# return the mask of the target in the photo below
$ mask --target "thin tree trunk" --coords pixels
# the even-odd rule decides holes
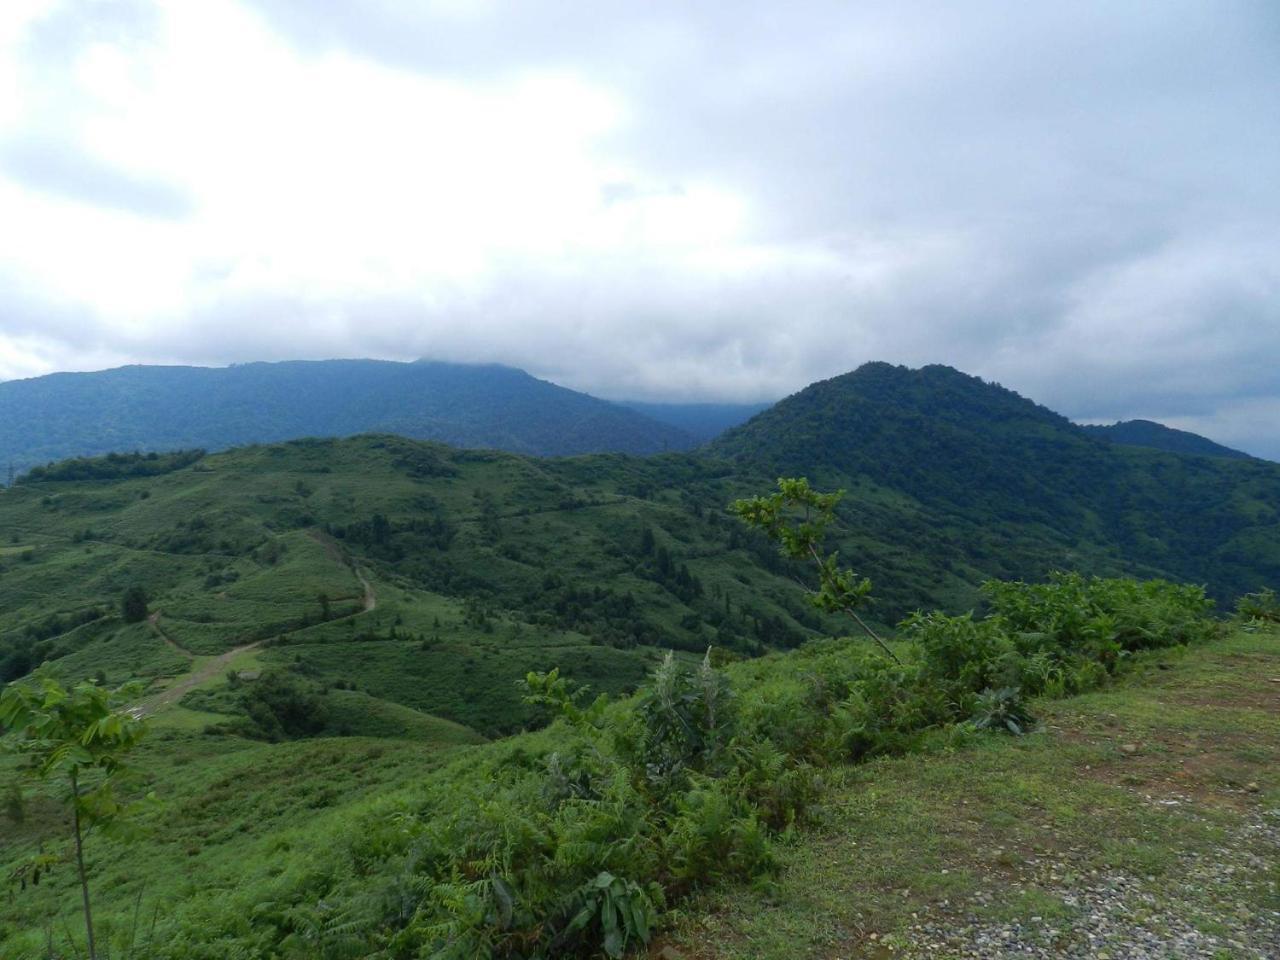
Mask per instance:
[[[73,815],[77,864],[82,893],[83,908],[86,926],[89,960],[97,960],[91,911],[89,891],[83,857],[82,836],[78,804],[79,795],[76,775],[73,769],[71,776],[71,782],[73,790]]]
[[[889,648],[885,641],[872,630],[869,625],[865,623],[859,615],[851,609],[846,609],[846,611],[861,627],[881,648],[896,663],[901,665],[901,661],[890,647]]]
[[[901,665],[901,661],[893,651],[870,627],[855,611],[852,607],[846,605],[840,608],[854,619],[864,632],[877,643],[885,654],[889,656],[895,663]],[[820,581],[824,566],[823,562],[814,545],[810,542],[808,549],[811,556],[818,565]]]

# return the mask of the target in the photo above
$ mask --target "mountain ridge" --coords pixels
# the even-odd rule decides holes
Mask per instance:
[[[1225,446],[1196,433],[1169,427],[1158,422],[1144,419],[1134,419],[1106,425],[1084,424],[1080,426],[1089,434],[1113,443],[1157,449],[1180,454],[1216,457],[1230,459],[1254,459],[1250,454]]]
[[[444,363],[440,361],[320,360],[247,363],[222,368],[135,365],[88,373],[62,373],[0,384],[0,463],[21,470],[63,458],[119,452],[201,448],[218,451],[250,443],[279,442],[306,436],[339,436],[385,431],[464,447],[501,449],[534,455],[566,455],[610,451],[644,454],[691,448],[696,441],[685,432],[624,407],[539,379],[512,366]]]

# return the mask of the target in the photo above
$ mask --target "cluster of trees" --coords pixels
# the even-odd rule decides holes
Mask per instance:
[[[23,484],[60,481],[111,480],[162,475],[187,467],[203,458],[207,452],[201,448],[163,453],[112,453],[99,457],[75,458],[33,468],[16,479],[16,483]]]
[[[653,529],[647,525],[642,532],[639,550],[642,558],[640,572],[661,585],[685,603],[690,604],[704,595],[703,583],[690,573],[687,562],[675,560],[667,546],[657,544]]]
[[[375,513],[368,519],[353,521],[347,524],[328,524],[324,526],[325,532],[336,539],[359,545],[372,557],[394,563],[423,551],[447,552],[457,535],[457,526],[446,518],[442,507],[436,505],[434,509],[405,520],[391,521],[383,513]]]

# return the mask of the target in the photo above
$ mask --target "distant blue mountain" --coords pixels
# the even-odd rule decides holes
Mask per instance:
[[[1093,436],[1123,445],[1146,447],[1175,453],[1233,459],[1252,459],[1249,454],[1219,444],[1195,433],[1168,427],[1153,421],[1138,419],[1107,425],[1086,425],[1082,428]]]
[[[701,403],[682,404],[676,403],[657,403],[623,400],[619,404],[653,419],[675,427],[688,434],[700,443],[711,440],[727,430],[743,423],[772,406],[773,402],[747,404]]]
[[[422,361],[407,363],[373,360],[329,360],[242,364],[224,368],[177,366],[131,366],[91,373],[64,373],[0,383],[0,470],[12,463],[18,472],[53,460],[119,451],[201,448],[212,450],[312,436],[327,437],[382,431],[464,447],[491,448],[536,455],[571,455],[598,452],[642,454],[691,448],[697,442],[688,432],[628,408],[540,380],[515,368]]]

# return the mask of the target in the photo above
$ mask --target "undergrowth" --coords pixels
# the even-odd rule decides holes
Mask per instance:
[[[155,955],[171,958],[253,955],[408,958],[616,956],[648,940],[667,906],[699,889],[728,879],[766,882],[775,865],[774,843],[812,816],[823,791],[824,769],[874,756],[912,751],[935,728],[989,728],[1018,733],[1033,725],[1026,697],[1074,693],[1104,684],[1135,651],[1206,641],[1220,629],[1202,590],[1158,581],[1107,580],[1062,573],[1045,584],[990,582],[984,587],[990,610],[984,617],[918,613],[902,623],[898,663],[861,640],[816,641],[798,652],[716,667],[709,651],[699,664],[668,657],[638,696],[618,702],[589,697],[555,672],[529,675],[524,685],[528,701],[555,718],[550,729],[462,759],[430,778],[415,801],[371,815],[353,827],[334,859],[236,915],[202,911],[199,922],[222,927],[217,933],[181,928],[197,915],[175,916]]]

